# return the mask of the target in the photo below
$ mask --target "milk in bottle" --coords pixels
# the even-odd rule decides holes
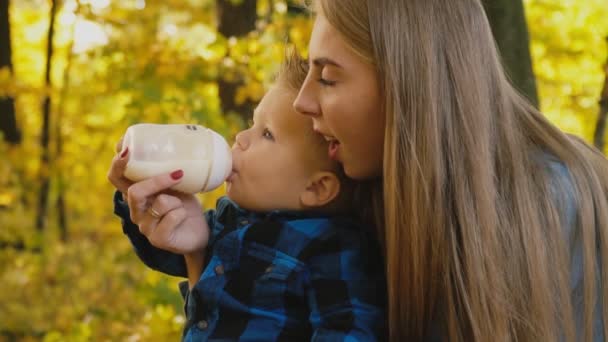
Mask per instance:
[[[180,183],[171,188],[186,193],[194,193],[213,190],[222,184],[232,170],[232,161],[230,148],[225,139],[214,131],[199,125],[171,124],[151,124],[143,123],[134,125],[128,128],[123,139],[123,150],[128,147],[130,156],[124,176],[133,181],[140,181],[153,176],[178,170],[184,170],[184,175]]]

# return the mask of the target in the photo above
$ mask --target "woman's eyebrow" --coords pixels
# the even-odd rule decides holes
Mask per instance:
[[[326,65],[331,65],[340,68],[342,67],[339,64],[332,60],[326,57],[321,57],[313,59],[313,64],[318,67],[322,67]]]

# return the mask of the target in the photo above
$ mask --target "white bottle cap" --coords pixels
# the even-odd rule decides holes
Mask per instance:
[[[205,187],[202,191],[210,191],[220,186],[230,174],[232,170],[232,161],[231,150],[225,139],[215,131],[208,129],[208,131],[211,135],[213,148],[211,160],[212,160],[211,169],[209,175],[209,179]]]

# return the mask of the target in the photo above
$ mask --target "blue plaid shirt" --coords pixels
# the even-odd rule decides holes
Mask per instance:
[[[244,210],[224,196],[217,203],[216,209],[204,213],[212,233],[207,251],[207,265],[197,284],[190,292],[185,281],[180,287],[186,300],[185,309],[187,320],[183,338],[187,341],[218,341],[235,340],[260,341],[373,341],[386,339],[385,311],[386,303],[385,283],[381,255],[372,233],[364,230],[352,220],[307,212],[274,211],[262,214]],[[149,267],[171,275],[186,276],[184,257],[153,247],[130,220],[128,208],[117,193],[114,200],[116,214],[122,218],[123,228],[141,259]]]

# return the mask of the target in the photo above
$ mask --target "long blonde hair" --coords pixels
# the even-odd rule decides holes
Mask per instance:
[[[479,0],[373,0],[316,0],[315,7],[344,38],[353,50],[376,67],[386,115],[383,182],[383,240],[385,247],[389,306],[388,311],[391,341],[420,340],[440,330],[440,337],[452,341],[540,341],[592,339],[594,319],[608,316],[608,278],[603,266],[607,264],[608,244],[607,162],[601,154],[578,139],[566,136],[551,124],[514,90],[504,73],[484,10]],[[576,301],[571,286],[573,250],[582,249],[582,305]],[[582,307],[583,318],[574,317],[575,307]]]

